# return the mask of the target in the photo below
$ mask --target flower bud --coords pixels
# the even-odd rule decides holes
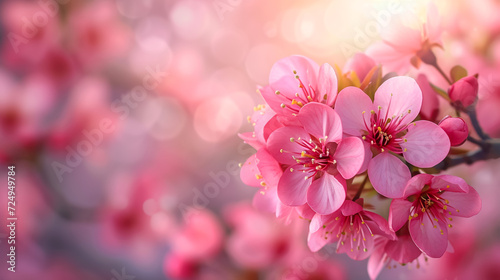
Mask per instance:
[[[478,82],[476,77],[472,76],[468,76],[461,79],[454,83],[450,88],[448,92],[449,96],[454,103],[461,109],[467,108],[474,103],[477,97],[478,93]]]
[[[464,143],[468,136],[468,126],[462,118],[458,118],[447,116],[440,121],[439,126],[445,131],[449,138],[451,146],[459,146]]]

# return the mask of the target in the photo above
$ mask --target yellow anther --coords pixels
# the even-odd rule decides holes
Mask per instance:
[[[275,93],[277,95],[281,94],[280,93],[280,91],[276,90]]]
[[[290,139],[291,142],[294,142],[295,140],[292,136]]]
[[[450,185],[447,185],[446,188],[450,188]]]
[[[280,106],[281,108],[285,108],[286,106],[283,102]]]
[[[266,186],[266,184],[263,180],[262,182],[260,182],[261,187],[262,186]]]
[[[259,174],[256,174],[255,176],[257,180],[259,180],[263,178],[263,176]]]
[[[247,120],[249,124],[251,121],[251,117],[249,116],[247,116]]]

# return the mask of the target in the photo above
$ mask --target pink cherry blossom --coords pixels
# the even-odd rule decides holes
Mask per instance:
[[[468,127],[465,121],[461,118],[456,118],[447,116],[441,120],[438,125],[445,131],[448,136],[450,140],[451,146],[459,146],[463,144],[466,140],[468,136],[469,132]]]
[[[301,56],[292,56],[281,59],[272,67],[269,79],[269,86],[260,89],[261,94],[268,104],[276,113],[286,116],[295,116],[303,106],[311,102],[316,102],[325,104],[329,106],[333,106],[337,95],[337,78],[333,69],[329,64],[325,64],[320,67],[313,61],[308,58]]]
[[[391,239],[395,238],[394,234],[391,230],[386,220],[379,215],[372,212],[363,210],[363,198],[354,202],[347,199],[339,210],[329,215],[324,215],[316,214],[311,221],[308,239],[308,246],[314,252],[320,249],[328,243],[337,243],[337,253],[345,253],[354,260],[361,260],[367,258],[372,252],[375,235],[381,235]]]
[[[345,73],[355,73],[360,82],[364,80],[367,75],[376,65],[375,61],[370,57],[363,53],[356,53],[352,58],[347,61],[343,69],[344,74]],[[353,74],[348,74],[351,75]]]
[[[426,22],[421,23],[420,28],[412,28],[399,24],[391,24],[383,35],[383,42],[373,44],[365,51],[369,56],[375,58],[377,63],[381,63],[386,71],[396,72],[400,74],[406,73],[412,65],[418,69],[422,61],[429,64],[435,62],[436,58],[431,49],[434,47],[440,47],[442,43],[440,38],[442,31],[439,20],[440,18],[436,6],[430,4],[428,8]]]
[[[422,94],[418,85],[411,77],[393,77],[384,82],[376,91],[373,102],[361,89],[353,87],[347,87],[340,92],[336,103],[336,110],[341,118],[345,134],[361,137],[364,141],[365,146],[369,146],[376,154],[372,160],[370,151],[366,159],[368,162],[368,175],[373,186],[380,194],[392,198],[402,197],[404,186],[411,176],[410,172],[406,165],[393,154],[402,155],[406,161],[415,166],[426,168],[434,166],[444,159],[448,153],[450,146],[450,142],[444,131],[437,125],[431,122],[423,120],[411,123],[418,116],[422,102]]]
[[[400,199],[394,199],[391,204],[389,218],[389,222],[393,230],[398,230],[407,224],[412,239],[415,243],[424,253],[430,257],[437,258],[442,256],[448,248],[448,228],[452,228],[453,217],[470,217],[478,214],[481,208],[481,201],[478,194],[475,189],[470,186],[461,178],[449,175],[443,175],[435,176],[427,174],[419,174],[409,180],[404,191],[404,196]]]
[[[404,227],[396,232],[396,238],[394,241],[383,236],[376,236],[374,242],[374,250],[368,262],[368,274],[372,280],[376,278],[384,266],[391,267],[392,261],[405,265],[417,259],[422,253],[412,240],[407,227]],[[417,269],[419,265],[417,264]]]
[[[345,200],[346,194],[346,184],[345,179],[351,178],[357,174],[362,165],[365,153],[362,142],[359,138],[354,137],[342,138],[342,126],[340,118],[332,108],[326,105],[317,103],[311,103],[304,106],[296,117],[304,127],[294,126],[286,126],[273,131],[268,140],[268,149],[277,161],[288,166],[284,171],[278,183],[278,196],[285,205],[292,206],[300,206],[307,202],[314,211],[321,214],[330,214],[339,208]]]
[[[462,109],[466,108],[473,104],[477,99],[478,93],[478,89],[479,85],[476,77],[472,76],[468,76],[461,79],[456,82],[449,88],[448,93],[450,98],[454,103],[457,106]]]

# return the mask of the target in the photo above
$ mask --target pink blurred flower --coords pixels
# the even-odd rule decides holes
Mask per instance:
[[[371,279],[376,279],[378,275],[384,266],[390,267],[392,260],[400,264],[405,265],[415,260],[422,255],[420,249],[416,246],[411,237],[407,227],[402,228],[396,232],[396,240],[391,240],[382,236],[375,237],[374,244],[374,249],[368,263],[368,272]]]
[[[418,174],[409,181],[405,188],[403,197],[400,199],[394,199],[391,204],[389,218],[389,222],[393,230],[398,230],[407,224],[412,238],[416,245],[429,257],[438,258],[444,254],[448,246],[448,228],[452,227],[451,223],[453,216],[464,217],[470,217],[478,214],[481,208],[481,201],[477,192],[471,187],[461,178],[449,175],[443,175],[435,176],[427,174]]]
[[[439,126],[445,131],[449,138],[451,146],[459,146],[463,144],[467,139],[469,131],[468,132],[468,127],[465,121],[461,118],[456,118],[447,116],[439,122]]]
[[[128,27],[120,21],[114,1],[105,1],[98,1],[90,2],[83,7],[71,11],[69,17],[69,23],[72,31],[69,35],[71,36],[71,46],[74,50],[81,64],[91,67],[98,66],[124,54],[130,45],[131,33]]]
[[[185,216],[186,218],[185,223],[175,235],[172,239],[172,251],[189,259],[198,261],[208,259],[218,254],[222,247],[224,233],[221,224],[213,214],[206,210],[197,210],[191,209]]]
[[[322,214],[330,214],[339,208],[345,200],[346,194],[346,184],[345,179],[349,179],[356,175],[361,167],[364,157],[364,149],[361,140],[354,137],[342,138],[342,126],[340,118],[332,108],[326,105],[317,103],[312,103],[304,106],[296,117],[304,127],[288,126],[277,129],[270,136],[268,140],[268,150],[279,163],[288,165],[278,183],[278,196],[285,205],[292,206],[299,206],[307,203],[316,212]]]
[[[448,153],[450,146],[448,138],[443,130],[434,123],[427,121],[419,121],[411,123],[419,113],[422,102],[422,93],[416,82],[412,78],[400,76],[392,78],[383,83],[377,90],[373,102],[360,88],[350,87],[346,88],[339,93],[335,110],[340,114],[345,134],[360,137],[364,140],[365,146],[370,146],[377,154],[372,160],[370,150],[366,158],[368,162],[368,174],[373,187],[382,195],[393,198],[401,197],[406,183],[411,177],[410,171],[403,162],[389,152],[403,155],[406,161],[418,167],[431,167],[443,160]]]
[[[421,25],[419,29],[412,29],[401,24],[388,26],[387,32],[382,35],[384,41],[372,45],[365,51],[369,56],[375,58],[378,63],[381,63],[386,71],[393,71],[399,74],[405,73],[409,70],[410,64],[419,69],[421,62],[432,64],[436,62],[436,58],[432,50],[433,47],[441,47],[441,38],[442,29],[440,26],[438,11],[434,4],[430,4],[428,8],[426,22]]]
[[[281,262],[292,253],[291,251],[294,244],[296,234],[290,232],[291,228],[282,224],[276,223],[275,218],[271,215],[260,212],[249,204],[243,203],[231,205],[225,210],[225,216],[228,223],[233,229],[232,233],[227,240],[226,249],[233,260],[240,266],[247,269],[264,269]]]
[[[439,102],[437,94],[431,86],[427,76],[423,74],[419,74],[416,80],[422,92],[422,106],[420,111],[420,115],[422,119],[427,120],[434,122],[439,114]]]
[[[324,215],[316,214],[311,221],[308,239],[308,245],[311,250],[316,252],[328,243],[337,243],[337,253],[345,253],[354,260],[361,260],[367,258],[372,252],[375,235],[381,235],[387,238],[394,239],[396,238],[385,219],[379,215],[372,212],[363,210],[363,199],[360,199],[355,202],[347,199],[339,210],[329,215]]]
[[[334,105],[337,94],[337,78],[332,67],[326,63],[320,67],[313,61],[303,56],[291,56],[280,60],[272,67],[269,79],[269,85],[260,89],[262,96],[273,110],[278,114],[286,116],[295,116],[304,105],[311,102],[316,102],[325,104],[331,107]]]
[[[363,53],[357,53],[347,61],[343,69],[343,73],[349,73],[349,75],[353,75],[354,72],[361,83],[367,75],[376,65],[375,61],[370,57]]]
[[[449,97],[458,108],[463,109],[467,108],[475,102],[477,98],[478,94],[478,89],[479,85],[476,77],[472,76],[468,76],[459,80],[453,84],[451,86],[448,91]]]

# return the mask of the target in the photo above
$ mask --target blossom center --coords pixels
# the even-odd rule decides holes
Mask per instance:
[[[416,218],[420,217],[419,220],[423,226],[424,224],[423,217],[427,216],[429,220],[432,224],[434,228],[438,229],[439,227],[438,222],[442,222],[446,224],[451,228],[452,226],[451,221],[454,220],[450,217],[448,217],[452,214],[452,210],[459,212],[459,210],[449,204],[450,202],[446,199],[442,198],[442,194],[446,192],[445,190],[436,190],[432,189],[426,184],[423,189],[424,191],[418,197],[412,196],[408,197],[408,201],[413,202],[413,204],[410,210],[409,221]],[[442,229],[440,229],[441,234],[444,234]],[[449,185],[446,187],[449,188]]]
[[[337,163],[333,156],[338,145],[335,143],[326,143],[326,139],[322,138],[317,139],[311,137],[308,141],[299,137],[298,139],[292,138],[289,140],[302,148],[302,152],[294,152],[281,149],[280,153],[289,153],[293,159],[298,164],[302,166],[302,168],[298,170],[290,169],[291,172],[297,171],[301,171],[305,173],[309,173],[309,175],[305,177],[306,180],[314,176],[320,172],[331,172],[331,167],[334,167]]]
[[[406,116],[412,111],[408,110],[407,114],[403,114],[396,116],[389,117],[387,113],[384,115],[382,111],[382,107],[378,105],[378,111],[371,110],[371,115],[368,123],[364,117],[365,111],[362,111],[365,128],[362,139],[367,142],[373,147],[383,152],[387,150],[399,154],[406,151],[405,149],[401,148],[400,143],[408,141],[403,137],[407,129],[408,125],[405,121]]]

